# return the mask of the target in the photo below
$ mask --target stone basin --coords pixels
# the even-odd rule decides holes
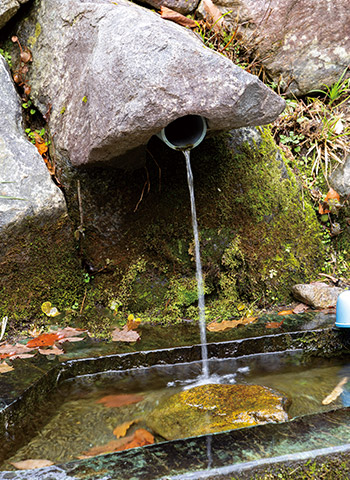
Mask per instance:
[[[0,479],[71,480],[81,478],[89,480],[108,478],[113,480],[211,478],[232,478],[235,473],[254,472],[265,465],[283,464],[304,461],[317,458],[325,459],[337,456],[342,459],[350,449],[350,428],[349,408],[338,406],[336,410],[331,407],[326,411],[301,416],[282,423],[271,423],[159,443],[118,453],[103,455],[84,460],[77,460],[41,469],[24,472],[6,471],[0,472]],[[43,424],[31,425],[31,413],[46,401],[47,395],[67,380],[94,375],[109,375],[111,371],[125,375],[129,372],[154,372],[158,367],[174,369],[174,379],[185,370],[186,362],[196,362],[200,367],[200,345],[173,348],[89,357],[85,351],[86,358],[68,359],[69,354],[63,360],[33,359],[22,364],[22,387],[18,379],[11,384],[11,374],[1,393],[2,397],[2,407],[0,411],[0,433],[3,455],[8,457],[13,454],[15,446],[19,447],[42,428]],[[261,333],[258,326],[254,327],[259,336],[209,344],[209,358],[233,358],[239,367],[247,363],[252,355],[265,353],[261,357],[273,363],[281,354],[285,355],[303,352],[322,358],[326,356],[341,356],[349,351],[350,337],[332,328],[335,316],[328,316],[327,327],[324,323],[317,328],[317,322],[312,323],[314,329],[305,330],[299,315],[297,328],[274,335]],[[36,372],[36,377],[28,381],[30,369]],[[305,325],[310,326],[310,317],[305,317]],[[245,336],[242,330],[239,336]]]

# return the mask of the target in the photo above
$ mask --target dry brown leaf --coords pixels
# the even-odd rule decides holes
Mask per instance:
[[[309,306],[302,303],[300,303],[293,309],[293,313],[296,314],[298,314],[303,313],[309,309]]]
[[[112,339],[113,341],[134,342],[138,341],[140,338],[140,336],[136,331],[132,330],[128,330],[127,325],[125,325],[122,330],[121,330],[117,328],[112,332]]]
[[[132,394],[122,394],[118,395],[108,395],[103,397],[97,401],[95,402],[97,403],[101,403],[108,407],[112,408],[117,407],[122,407],[120,406],[136,403],[137,403],[145,398],[144,397],[140,395]]]
[[[44,459],[27,459],[29,460],[25,460],[16,462],[9,462],[18,469],[23,470],[34,469],[46,467],[54,465],[52,461]]]
[[[2,373],[6,373],[10,371],[14,370],[14,368],[6,363],[7,362],[4,362],[0,363],[0,374]]]
[[[216,32],[221,30],[221,29],[224,25],[224,21],[222,17],[222,13],[218,7],[210,0],[203,0],[201,5],[204,9],[204,15],[206,19],[209,23],[214,24],[213,29]]]
[[[38,350],[40,354],[45,355],[52,355],[52,354],[56,355],[60,355],[64,353],[65,352],[54,345],[50,348],[45,348],[41,349],[39,348]]]
[[[293,314],[293,310],[285,310],[278,312],[278,315],[288,315]]]
[[[113,430],[113,434],[117,437],[117,439],[125,436],[128,430],[133,423],[135,423],[136,420],[132,420],[132,421],[122,423],[124,424],[119,425]]]
[[[63,338],[69,338],[76,337],[79,335],[86,334],[88,333],[87,330],[72,328],[74,327],[66,327],[63,329],[59,329],[56,333]],[[84,337],[80,338],[83,339],[83,338]]]
[[[43,138],[36,132],[35,131],[31,133],[34,135],[35,145],[40,155],[42,155],[48,151],[48,147],[45,142]]]
[[[331,403],[337,399],[341,394],[343,391],[343,386],[347,383],[349,379],[348,377],[344,377],[337,385],[332,391],[322,402],[323,405],[327,405]]]
[[[219,323],[214,321],[207,325],[207,329],[212,332],[224,331],[230,329],[237,327],[239,325],[246,325],[252,323],[256,321],[258,317],[244,317],[238,320],[225,320]]]
[[[173,21],[183,26],[193,28],[197,27],[197,25],[195,21],[167,7],[163,6],[161,6],[161,17],[164,19]]]
[[[8,358],[10,357],[11,359],[18,358],[29,358],[35,354],[31,354],[28,352],[32,352],[35,348],[28,348],[27,346],[20,344],[11,345],[9,344],[5,344],[1,346],[0,347],[0,359],[4,358]]]

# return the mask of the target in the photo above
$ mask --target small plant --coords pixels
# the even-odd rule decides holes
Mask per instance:
[[[34,131],[29,128],[25,129],[25,132],[28,136],[32,144],[33,143],[35,146],[37,135],[38,135],[41,137],[45,137],[43,136],[47,133],[46,132],[45,128],[34,130]],[[49,145],[50,144],[49,140],[48,142],[45,142],[45,145]]]
[[[10,68],[11,70],[12,68],[12,58],[10,54],[6,51],[1,48],[0,49],[0,55],[2,55],[8,64]]]
[[[280,142],[283,144],[292,146],[295,152],[299,152],[301,148],[300,143],[303,139],[304,141],[305,136],[301,134],[297,134],[293,131],[289,131],[289,135],[285,135],[281,134],[280,137]]]
[[[343,103],[350,98],[350,83],[350,78],[346,80],[343,80],[346,73],[349,67],[346,67],[338,81],[331,86],[324,84],[325,90],[314,90],[309,93],[321,93],[325,95],[329,102],[330,106],[335,102],[345,95],[349,95],[340,103]]]
[[[32,115],[34,115],[36,113],[36,109],[33,106],[33,104],[31,100],[29,98],[29,100],[21,104],[24,109],[28,109],[29,113]]]

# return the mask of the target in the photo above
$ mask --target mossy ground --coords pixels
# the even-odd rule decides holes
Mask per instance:
[[[75,243],[73,231],[61,223],[39,227],[28,224],[27,232],[8,245],[2,263],[6,275],[1,276],[1,294],[0,316],[8,315],[12,322],[34,323],[47,321],[39,306],[46,300],[65,313],[65,321],[76,321],[103,335],[112,323],[124,322],[129,311],[140,316],[144,321],[171,322],[197,318],[195,269],[193,237],[185,164],[181,153],[172,151],[155,142],[146,169],[127,174],[111,170],[91,170],[80,174],[82,200],[84,208],[84,231],[79,249]],[[292,173],[286,171],[269,131],[264,129],[258,142],[244,142],[238,147],[229,133],[210,138],[191,153],[200,236],[208,320],[242,315],[256,308],[290,300],[290,286],[315,278],[324,260],[324,252],[319,225],[312,207],[305,201]],[[69,201],[71,217],[79,224],[79,215],[73,184]],[[145,180],[151,185],[136,209]]]

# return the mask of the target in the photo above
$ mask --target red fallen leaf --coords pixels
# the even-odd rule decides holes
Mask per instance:
[[[129,449],[143,446],[151,444],[155,443],[154,442],[154,437],[151,433],[144,429],[139,429],[134,432],[133,438],[130,442],[125,445],[121,446],[114,451],[121,451]]]
[[[140,395],[130,394],[121,394],[119,395],[108,395],[103,397],[97,401],[95,402],[97,403],[101,403],[108,407],[112,408],[137,403],[143,400],[145,398],[144,397]]]
[[[293,314],[293,310],[285,310],[278,312],[278,315],[288,315]]]
[[[173,21],[183,26],[193,28],[197,27],[197,23],[193,20],[167,7],[163,6],[161,6],[161,17],[164,19]]]
[[[3,353],[5,354],[0,354],[0,360],[10,357],[10,354],[6,353],[8,354]]]
[[[27,347],[33,347],[31,348],[40,347],[44,347],[53,346],[55,342],[61,339],[61,338],[58,334],[48,333],[44,333],[35,338],[31,340],[27,343]]]
[[[270,322],[266,324],[265,325],[266,328],[277,328],[281,327],[285,319],[284,318],[280,321],[282,322]]]

